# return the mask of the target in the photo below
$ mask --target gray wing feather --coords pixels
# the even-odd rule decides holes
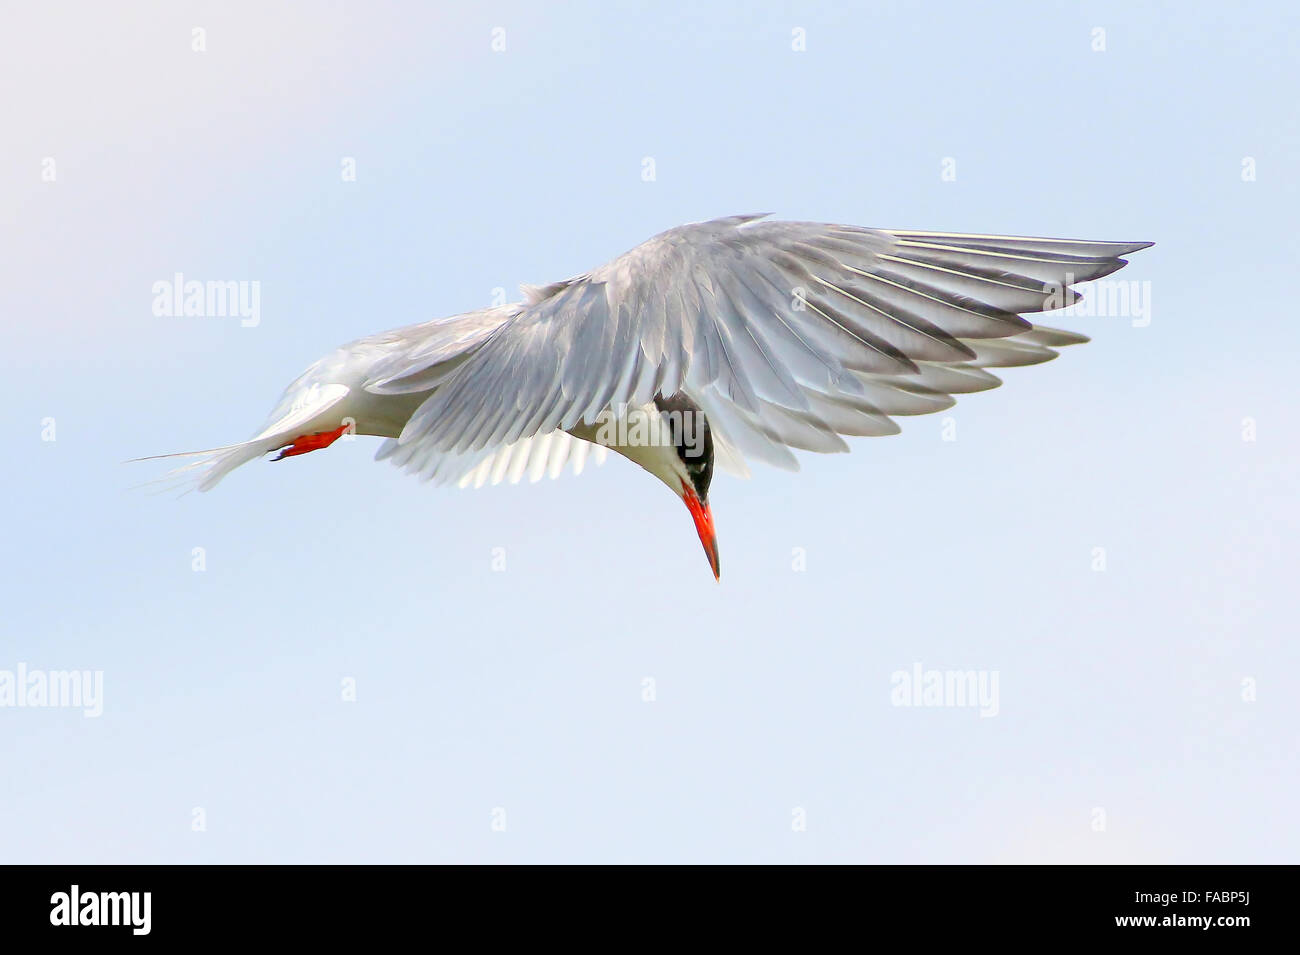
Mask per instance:
[[[403,445],[391,438],[384,441],[376,455],[376,460],[387,460],[424,481],[440,485],[454,484],[460,487],[479,488],[489,484],[518,483],[526,477],[531,484],[544,477],[557,478],[567,470],[580,475],[589,461],[599,465],[607,458],[607,449],[572,436],[562,431],[554,431],[498,447],[460,454],[440,452],[427,446]]]
[[[518,303],[480,310],[395,329],[362,339],[344,348],[352,350],[363,349],[365,353],[377,356],[368,367],[363,385],[368,391],[383,395],[411,394],[431,390],[458,368],[471,354],[524,308]]]
[[[889,416],[932,412],[952,405],[952,395],[994,388],[1000,381],[984,368],[1031,364],[1055,357],[1054,348],[1086,340],[1083,336],[1036,327],[1020,315],[1067,306],[1079,297],[1069,286],[1107,275],[1126,264],[1121,256],[1150,244],[880,230],[805,222],[764,222],[760,216],[738,216],[673,228],[593,271],[553,285],[528,288],[528,300],[465,354],[430,371],[415,353],[368,388],[390,391],[435,380],[439,386],[411,417],[397,442],[433,454],[458,456],[490,450],[594,420],[607,408],[683,391],[704,408],[723,445],[719,464],[738,470],[747,456],[783,467],[798,466],[788,449],[846,451],[841,434],[888,434],[898,429]]]

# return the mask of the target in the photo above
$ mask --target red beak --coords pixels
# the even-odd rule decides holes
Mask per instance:
[[[709,505],[706,501],[702,501],[689,484],[683,480],[683,499],[694,521],[696,529],[716,580],[720,580],[720,569],[718,551],[713,519]]]

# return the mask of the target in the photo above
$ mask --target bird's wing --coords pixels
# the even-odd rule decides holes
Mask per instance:
[[[397,441],[453,455],[498,448],[596,419],[605,409],[683,391],[703,408],[723,446],[722,466],[744,467],[735,457],[752,457],[785,467],[796,466],[789,449],[845,450],[841,435],[887,434],[898,430],[890,416],[923,413],[949,407],[955,394],[995,387],[1000,381],[983,368],[1032,363],[1054,357],[1052,347],[1086,338],[1037,328],[1019,315],[1067,306],[1079,297],[1068,286],[1106,276],[1126,264],[1120,256],[1150,244],[896,231],[802,222],[763,222],[755,215],[686,225],[667,231],[590,273],[529,291],[529,301],[454,368],[440,370],[435,392],[416,410]],[[400,390],[407,379],[420,381],[421,368],[411,365],[373,388]]]
[[[424,481],[467,488],[520,482],[525,476],[533,484],[544,476],[556,478],[565,473],[581,474],[588,464],[603,465],[608,450],[558,430],[475,451],[445,452],[427,443],[402,444],[392,437],[382,442],[374,458],[389,462]],[[353,352],[358,344],[378,355],[368,359],[363,385],[365,390],[382,396],[424,392],[434,387],[521,307],[514,303],[381,333],[346,348]]]
[[[589,463],[599,466],[605,462],[608,453],[606,448],[559,431],[552,432],[521,439],[511,444],[462,453],[442,452],[426,444],[416,443],[401,444],[396,438],[385,439],[376,454],[376,460],[387,460],[409,473],[439,485],[479,488],[504,482],[517,484],[526,476],[531,484],[544,477],[557,478],[567,471],[579,476]]]
[[[412,394],[430,390],[450,374],[499,329],[522,310],[518,303],[512,303],[389,330],[353,342],[338,351],[349,361],[359,357],[366,363],[362,383],[366,391],[381,395]]]
[[[798,464],[790,448],[828,453],[848,451],[848,446],[840,436],[886,436],[901,431],[893,417],[926,414],[944,410],[956,404],[955,396],[998,388],[1002,380],[986,369],[1038,364],[1059,356],[1056,348],[1088,341],[1085,335],[1034,325],[1026,332],[1000,339],[958,339],[975,353],[973,358],[962,362],[917,361],[918,373],[902,376],[853,373],[865,389],[865,395],[831,395],[808,390],[812,413],[801,413],[762,402],[758,413],[747,412],[710,387],[695,399],[715,428],[715,446],[720,436],[730,442],[732,454],[717,457],[718,466],[740,476],[748,476],[744,458],[759,460],[782,469],[797,470]]]

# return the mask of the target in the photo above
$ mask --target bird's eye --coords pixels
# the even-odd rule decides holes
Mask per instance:
[[[697,494],[701,500],[706,500],[711,482],[713,467],[713,457],[711,453],[704,457],[692,460],[684,458],[688,475]]]

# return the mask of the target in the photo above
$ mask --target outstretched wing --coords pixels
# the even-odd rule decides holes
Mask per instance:
[[[1034,363],[1056,356],[1053,347],[1087,340],[1071,333],[1035,327],[1020,315],[1067,306],[1079,297],[1068,286],[1106,276],[1126,264],[1121,256],[1151,244],[879,230],[804,222],[763,222],[753,215],[682,226],[663,233],[591,273],[529,291],[529,302],[453,369],[439,371],[438,388],[413,414],[397,441],[433,453],[460,455],[498,448],[596,419],[605,408],[683,391],[702,407],[730,456],[747,456],[792,468],[791,447],[825,452],[847,449],[840,435],[888,434],[898,430],[890,416],[932,412],[952,405],[951,395],[994,388],[1000,381],[985,368]],[[426,383],[422,368],[410,364],[369,387],[378,393],[401,392]]]

